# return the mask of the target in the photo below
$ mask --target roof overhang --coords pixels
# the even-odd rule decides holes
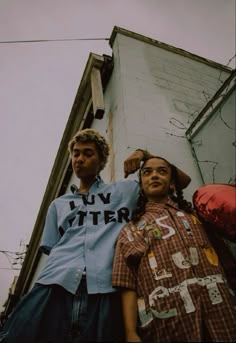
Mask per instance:
[[[150,38],[145,36],[131,31],[117,26],[114,26],[113,30],[110,37],[109,42],[110,46],[113,47],[114,42],[118,33],[128,37],[141,41],[172,52],[189,58],[211,66],[226,72],[231,72],[232,68],[229,67],[205,58],[192,53],[180,48],[175,47],[171,45],[164,43],[155,39]]]

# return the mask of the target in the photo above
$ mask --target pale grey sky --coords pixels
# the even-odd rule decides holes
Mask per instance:
[[[112,54],[107,41],[103,41],[88,41],[0,44],[0,154],[1,158],[0,179],[0,212],[1,218],[0,241],[0,250],[19,251],[21,240],[28,244],[37,215],[59,145],[89,53]],[[235,54],[235,0],[66,0],[0,0],[0,42],[9,41],[47,39],[88,38],[109,38],[113,28],[116,25],[175,46],[220,63],[226,65]],[[12,270],[6,256],[0,253],[0,308],[6,298],[10,284],[17,272]],[[231,68],[235,68],[235,58],[230,63]]]

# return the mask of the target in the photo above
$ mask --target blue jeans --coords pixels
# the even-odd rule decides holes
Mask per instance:
[[[8,319],[0,335],[0,342],[15,343],[21,342],[40,343],[46,343],[103,342],[120,342],[124,341],[123,321],[122,322],[120,293],[116,293],[88,295],[86,285],[86,278],[83,278],[75,295],[68,292],[63,288],[57,285],[44,285],[36,284],[30,292],[22,298]]]

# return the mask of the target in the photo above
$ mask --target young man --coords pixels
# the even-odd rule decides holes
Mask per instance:
[[[68,145],[74,171],[80,182],[78,186],[72,186],[70,192],[54,200],[49,207],[41,243],[41,250],[48,255],[46,264],[33,288],[20,302],[8,320],[0,336],[0,342],[81,342],[109,342],[124,341],[121,311],[120,294],[112,285],[112,265],[116,240],[121,229],[130,219],[138,197],[139,187],[136,181],[127,179],[109,184],[105,184],[99,175],[101,171],[106,165],[109,154],[109,148],[105,139],[97,132],[91,129],[86,129],[76,133]],[[144,156],[143,150],[138,150],[125,161],[125,177],[139,168],[140,162]]]

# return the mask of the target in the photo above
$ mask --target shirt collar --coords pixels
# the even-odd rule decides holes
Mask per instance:
[[[157,208],[161,208],[166,209],[170,208],[170,207],[178,210],[179,209],[178,204],[173,201],[174,200],[169,199],[164,203],[159,203],[151,202],[147,202],[145,207],[146,211],[147,211],[151,212],[156,210]]]
[[[101,175],[97,175],[95,179],[93,184],[90,186],[92,187],[96,184],[97,186],[98,188],[101,183],[104,183],[101,177],[99,176]],[[77,194],[75,193],[79,194],[79,192],[78,187],[74,184],[72,184],[70,188],[70,189],[73,194]]]

